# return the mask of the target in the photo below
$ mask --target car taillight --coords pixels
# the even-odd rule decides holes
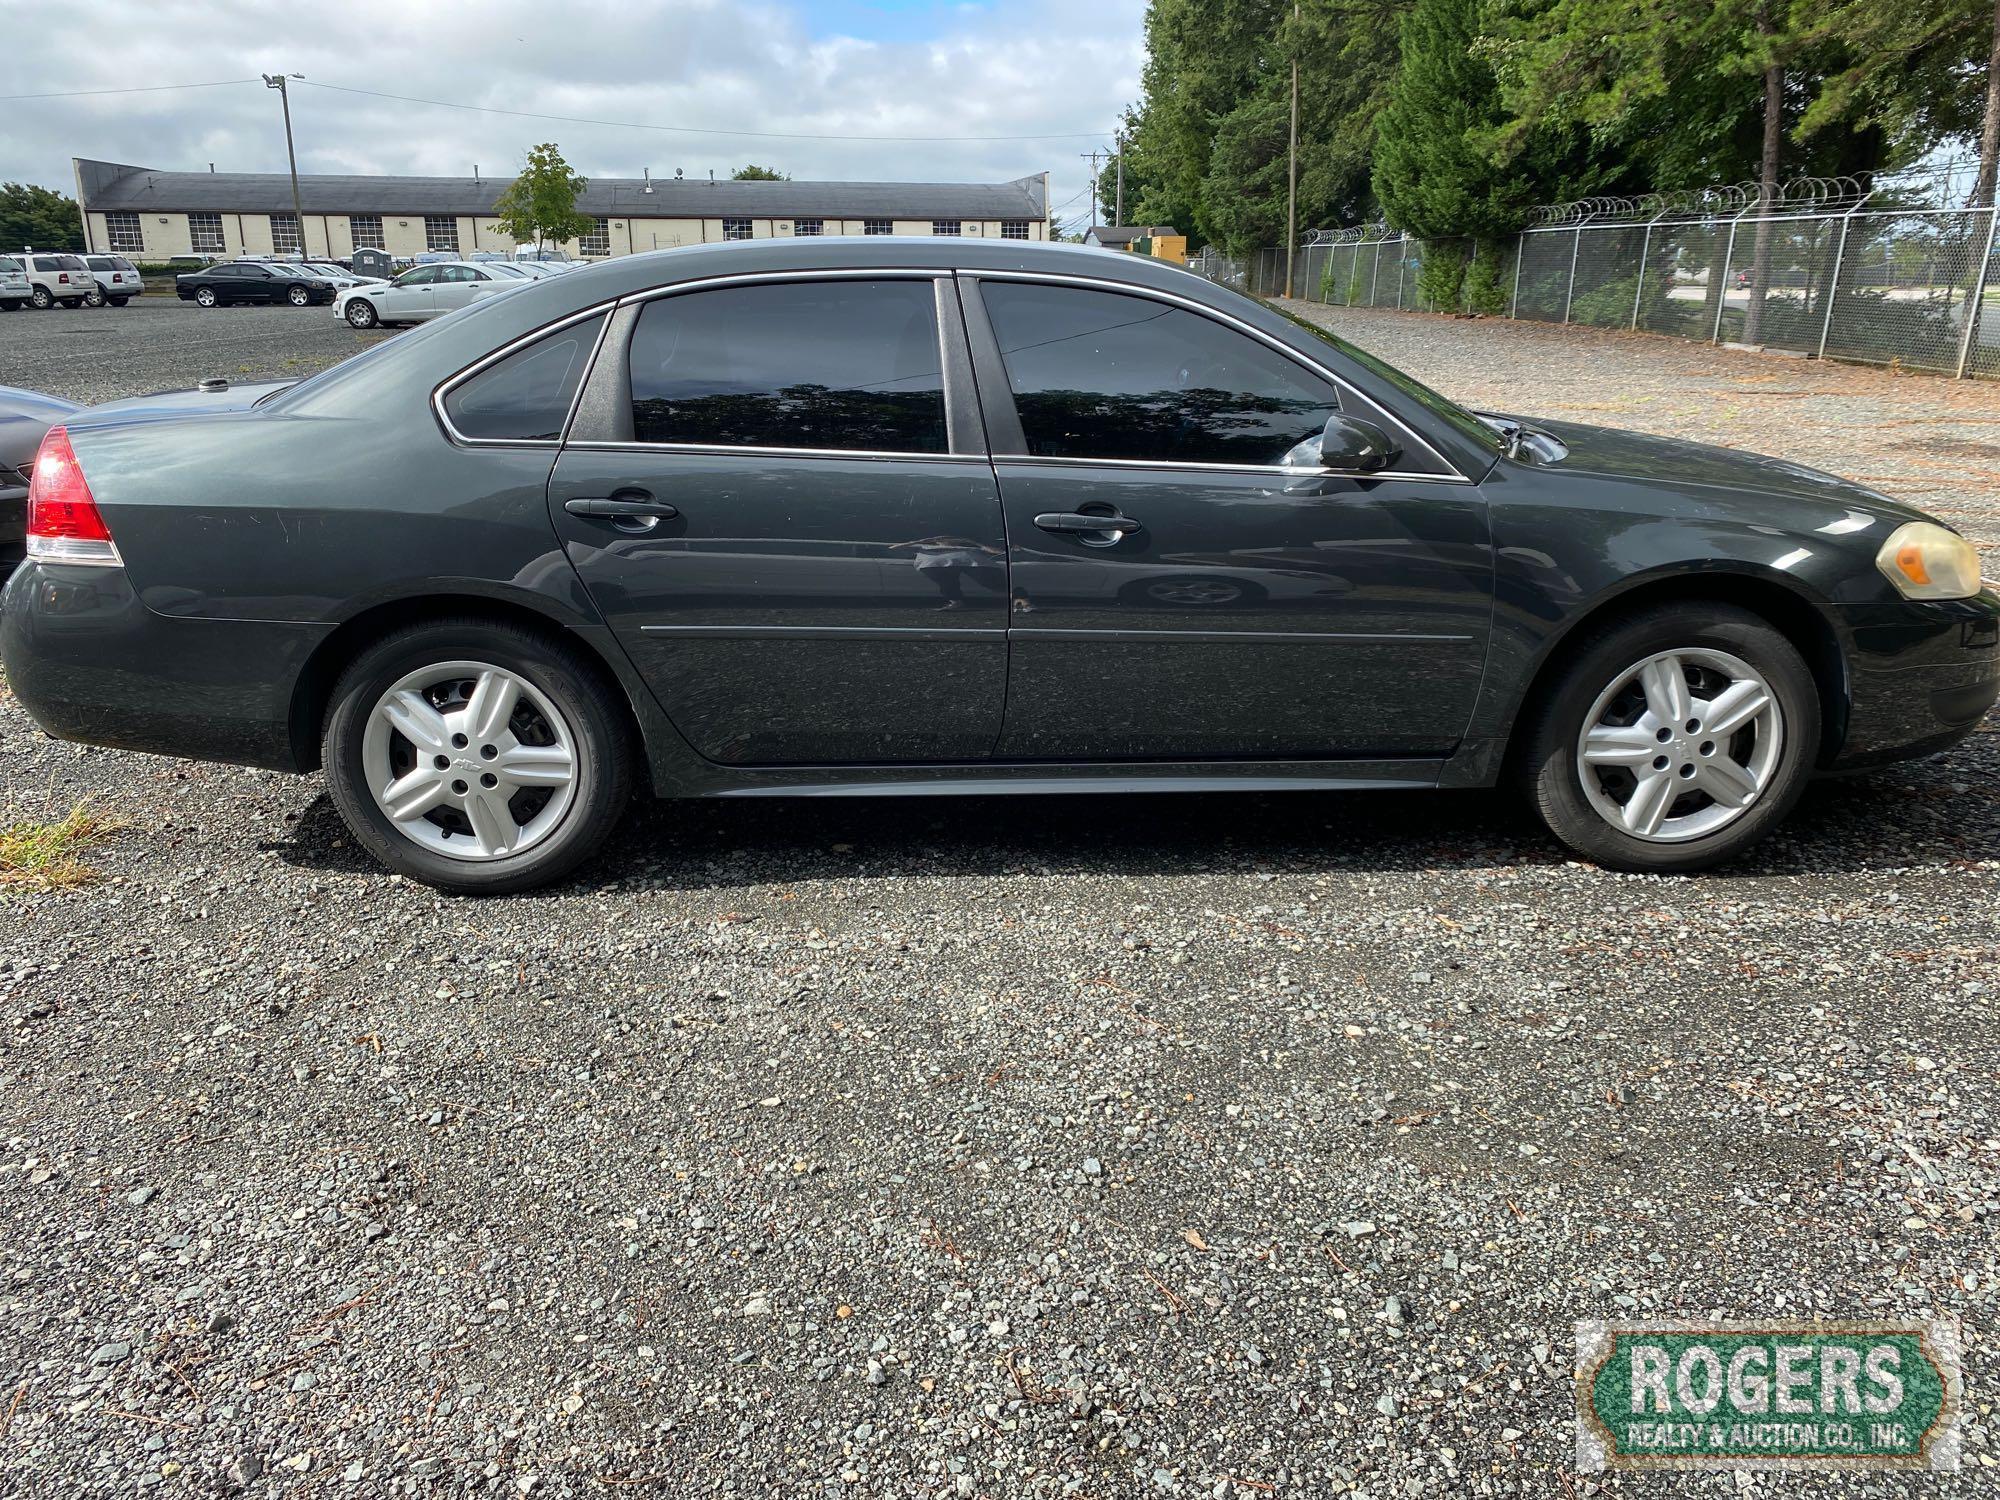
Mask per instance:
[[[29,486],[26,554],[31,558],[49,562],[103,566],[122,566],[122,560],[73,450],[65,427],[55,426],[45,434],[38,452]]]

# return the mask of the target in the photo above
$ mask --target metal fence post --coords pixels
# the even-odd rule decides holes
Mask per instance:
[[[2000,208],[1987,208],[1988,228],[1971,298],[1967,303],[1965,324],[1957,360],[1955,378],[1964,379],[1975,329],[1981,312],[1989,264],[1994,246],[1996,223],[2000,223]]]
[[[1398,310],[1402,310],[1404,285],[1407,267],[1407,249],[1408,237],[1406,233],[1399,237],[1397,258],[1398,266],[1397,305]]]
[[[1716,315],[1711,339],[1711,343],[1719,343],[1720,329],[1728,291],[1728,279],[1737,227],[1743,214],[1739,212],[1731,221],[1721,276],[1721,285],[1718,290]]]
[[[1579,224],[1574,234],[1572,257],[1562,322],[1567,325],[1570,320],[1577,264],[1579,256],[1582,227]]]
[[[1849,211],[1842,219],[1830,276],[1825,295],[1826,305],[1815,357],[1824,360],[1844,257],[1844,251],[1853,212]]]
[[[1632,331],[1637,328],[1647,261],[1649,255],[1651,230],[1653,225],[1650,220],[1645,227],[1639,264],[1630,324]]]
[[[1516,267],[1508,317],[1512,320],[1518,320],[1518,302],[1522,269],[1525,258],[1526,231],[1517,233],[1516,260]]]
[[[1368,305],[1372,308],[1378,306],[1377,297],[1377,284],[1379,280],[1379,266],[1381,247],[1382,242],[1378,240],[1375,246],[1375,255],[1371,270],[1371,275]]]

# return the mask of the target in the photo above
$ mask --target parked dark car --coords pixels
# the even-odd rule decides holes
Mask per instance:
[[[23,548],[29,482],[41,440],[50,427],[65,421],[82,409],[74,403],[40,393],[0,386],[0,564],[11,565]]]
[[[176,277],[176,293],[181,300],[190,300],[205,308],[240,303],[288,303],[297,307],[330,303],[337,291],[331,283],[302,273],[293,268],[267,263],[237,261],[221,263]]]
[[[1472,414],[1355,348],[1161,262],[1095,250],[998,242],[773,240],[618,258],[472,305],[300,383],[112,404],[51,431],[38,466],[29,551],[0,608],[0,647],[14,692],[51,734],[82,741],[325,775],[357,839],[389,866],[453,891],[505,891],[552,879],[597,849],[632,794],[719,796],[1522,786],[1561,839],[1599,863],[1653,872],[1694,869],[1738,853],[1782,818],[1810,776],[1940,750],[1968,733],[2000,691],[2000,596],[1981,585],[1972,547],[1938,522],[1864,487],[1772,458],[1621,432]]]

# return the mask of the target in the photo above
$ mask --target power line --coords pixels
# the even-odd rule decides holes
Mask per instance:
[[[380,99],[513,117],[592,126],[747,139],[925,143],[972,143],[1101,138],[1109,132],[1089,132],[978,136],[950,136],[843,134],[730,130],[539,113],[395,94],[300,79],[305,86]]]
[[[259,78],[246,78],[194,83],[125,87],[0,96],[0,102],[11,102],[88,97],[149,92],[188,90],[258,83]]]

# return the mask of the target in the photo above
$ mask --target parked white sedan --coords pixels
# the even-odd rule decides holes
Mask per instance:
[[[355,328],[366,329],[380,324],[415,323],[457,310],[479,297],[525,285],[522,280],[490,266],[462,260],[419,264],[390,281],[344,289],[333,302],[334,313]]]

